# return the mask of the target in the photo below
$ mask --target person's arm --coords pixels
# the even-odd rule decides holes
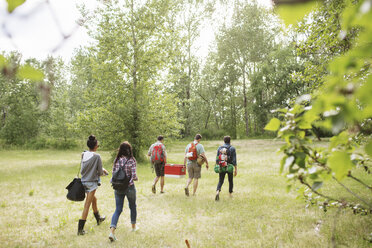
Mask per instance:
[[[134,181],[138,181],[138,179],[136,171],[136,160],[133,158],[131,162],[131,166],[132,180]]]
[[[97,169],[99,176],[105,175],[108,174],[107,170],[103,168],[102,163],[101,157],[97,154],[98,158],[97,159]]]
[[[167,159],[167,154],[165,145],[163,143],[162,148],[163,146],[164,158],[164,163],[166,163]]]
[[[185,150],[184,163],[184,167],[186,167],[187,157],[186,156],[188,152],[188,145],[187,145]]]
[[[207,158],[205,154],[205,152],[204,148],[202,144],[197,144],[200,145],[200,154],[199,154],[203,159],[206,163],[206,167],[208,171],[209,166]]]
[[[237,166],[236,151],[234,147],[233,146],[232,153],[232,162],[234,166],[234,176],[237,176]]]
[[[147,156],[150,157],[152,152],[152,149],[153,145],[151,145],[148,151],[148,152]]]
[[[201,154],[200,155],[206,163],[206,165],[207,171],[209,167],[207,158],[204,152]]]
[[[216,160],[216,164],[220,163],[219,162],[219,156],[220,146],[217,150]]]

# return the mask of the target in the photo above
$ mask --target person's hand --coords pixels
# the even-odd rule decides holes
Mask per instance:
[[[103,173],[104,175],[108,175],[109,174],[107,170],[103,168]]]
[[[209,166],[210,165],[206,164],[206,168],[208,171]]]
[[[235,169],[234,174],[234,176],[237,176],[237,169]]]

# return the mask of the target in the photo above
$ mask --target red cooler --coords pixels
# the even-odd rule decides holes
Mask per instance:
[[[184,164],[165,164],[164,173],[166,178],[167,177],[181,178],[185,177],[186,172],[186,168],[182,165]]]

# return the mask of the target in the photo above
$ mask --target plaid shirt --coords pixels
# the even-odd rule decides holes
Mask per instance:
[[[113,169],[113,173],[119,169],[119,165],[121,167],[125,165],[124,169],[127,176],[130,177],[129,186],[135,185],[133,181],[137,181],[138,179],[136,173],[136,161],[134,157],[128,159],[125,157],[120,157],[114,164]]]

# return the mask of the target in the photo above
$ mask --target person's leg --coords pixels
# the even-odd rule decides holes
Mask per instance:
[[[160,181],[161,189],[161,193],[164,193],[164,187],[165,177],[164,179],[165,173],[164,174],[165,170],[165,165],[164,163],[161,164],[160,173],[161,180]]]
[[[198,179],[201,178],[201,166],[199,166],[196,162],[194,163],[193,164],[194,172],[194,176],[193,191],[193,195],[197,194],[196,193],[196,192],[198,185]]]
[[[232,196],[233,190],[233,173],[228,173],[229,186],[229,190],[230,196]]]
[[[188,179],[186,183],[185,190],[185,195],[188,196],[189,196],[189,186],[193,180],[194,176],[194,171],[192,165],[193,164],[188,164],[187,167],[188,175]]]
[[[105,216],[101,216],[99,213],[97,205],[97,198],[94,196],[92,200],[92,205],[93,213],[97,222],[97,225],[101,225],[99,224],[104,221],[106,217]]]
[[[156,176],[153,183],[152,188],[152,193],[156,194],[156,183],[158,182],[159,178],[159,176]]]
[[[157,186],[156,185],[157,181],[158,183],[159,177],[157,175],[154,179],[153,185]]]
[[[136,190],[134,185],[129,187],[127,193],[128,205],[130,209],[130,215],[132,227],[132,230],[135,231],[136,229],[136,220],[137,216],[136,203]]]
[[[98,212],[97,205],[97,198],[94,196],[93,195],[92,201],[92,205],[93,213],[97,213]]]
[[[154,164],[155,171],[156,175],[156,179],[155,177],[152,187],[152,193],[156,194],[156,184],[160,178],[161,174],[161,169],[159,164]]]
[[[221,190],[221,188],[224,182],[226,172],[223,172],[219,173],[219,181],[217,186],[215,200],[218,201],[219,201],[219,194]]]
[[[161,193],[165,192],[164,191],[164,185],[165,179],[164,181],[164,176],[161,176],[161,182],[160,180],[161,189]]]
[[[193,195],[197,194],[196,193],[196,192],[198,185],[198,178],[196,178],[194,179],[193,188]]]
[[[81,219],[84,220],[86,220],[88,215],[89,209],[94,197],[96,190],[94,190],[92,191],[87,193],[86,199],[85,201],[84,208]]]
[[[219,181],[217,187],[216,191],[217,189],[217,191],[221,191],[222,185],[223,185],[226,173],[227,172],[223,172],[219,173]]]
[[[125,194],[121,193],[118,193],[116,190],[115,192],[115,198],[116,208],[111,220],[111,223],[110,228],[112,233],[114,234],[115,230],[117,226],[117,224],[119,217],[122,212],[124,201]]]
[[[84,205],[84,209],[82,213],[81,219],[79,219],[78,226],[78,230],[77,235],[83,235],[85,234],[84,227],[87,217],[89,210],[91,204],[96,190],[94,190],[92,191],[87,193],[87,194]]]

